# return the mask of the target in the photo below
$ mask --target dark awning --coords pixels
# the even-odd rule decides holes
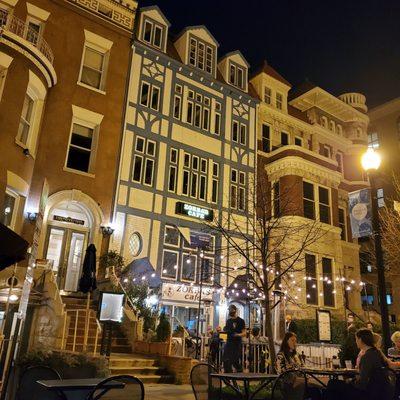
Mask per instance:
[[[135,279],[135,282],[139,284],[141,283],[146,284],[151,288],[155,288],[161,286],[162,282],[161,278],[156,272],[150,261],[147,257],[142,258],[134,260],[126,267],[125,273],[129,274],[129,278]]]
[[[10,229],[4,225],[0,223],[0,271],[16,263],[25,259],[27,254],[27,250],[30,244],[20,236]]]

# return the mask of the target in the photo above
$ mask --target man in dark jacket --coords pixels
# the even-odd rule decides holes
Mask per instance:
[[[286,315],[285,331],[287,332],[291,332],[296,334],[296,336],[298,332],[297,325],[294,320],[293,320],[291,315]]]

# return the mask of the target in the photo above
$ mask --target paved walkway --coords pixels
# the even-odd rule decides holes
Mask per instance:
[[[145,400],[167,400],[177,398],[180,400],[194,400],[194,396],[190,385],[182,385],[160,384],[145,384]]]

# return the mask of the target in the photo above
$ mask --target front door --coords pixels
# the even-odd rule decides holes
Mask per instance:
[[[57,276],[57,281],[60,289],[70,292],[77,291],[79,279],[80,278],[85,248],[87,240],[87,232],[78,231],[71,229],[60,227],[56,227],[50,226],[48,230],[47,239],[47,244],[46,259],[53,261],[53,270]]]

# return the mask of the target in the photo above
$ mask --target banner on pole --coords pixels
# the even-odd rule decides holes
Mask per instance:
[[[363,189],[349,193],[349,211],[352,233],[353,238],[357,238],[366,237],[371,235],[373,231],[372,224],[371,204],[370,197],[370,189]]]

